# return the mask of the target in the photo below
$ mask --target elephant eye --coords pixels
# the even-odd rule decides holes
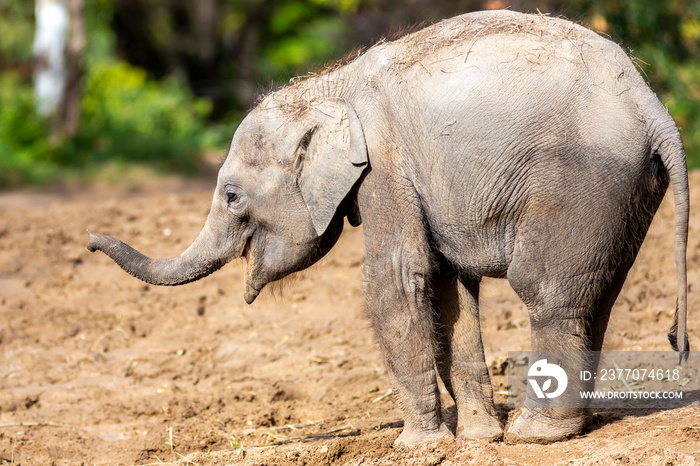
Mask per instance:
[[[229,191],[227,194],[227,202],[229,205],[232,204],[236,203],[239,199],[239,195],[235,192]]]
[[[246,208],[246,200],[245,193],[242,189],[235,187],[228,187],[225,192],[224,197],[226,204],[227,210],[232,214],[238,217],[242,218],[247,215]]]

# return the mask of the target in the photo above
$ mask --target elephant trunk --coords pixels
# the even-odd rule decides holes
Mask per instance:
[[[230,250],[230,238],[221,238],[217,235],[216,231],[226,233],[226,228],[217,229],[211,224],[216,222],[212,218],[214,213],[211,213],[203,229],[193,243],[180,255],[171,259],[163,260],[158,260],[147,257],[121,241],[114,238],[96,233],[90,232],[87,249],[92,252],[100,250],[111,258],[125,271],[135,277],[149,284],[167,286],[173,286],[193,282],[209,275],[225,265],[231,257]]]

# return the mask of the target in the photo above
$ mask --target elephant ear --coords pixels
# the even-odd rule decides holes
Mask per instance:
[[[362,174],[368,164],[367,146],[361,124],[353,108],[343,99],[327,99],[310,106],[312,126],[306,133],[298,145],[296,165],[298,172],[300,190],[313,222],[316,232],[320,236],[324,233],[340,205]]]

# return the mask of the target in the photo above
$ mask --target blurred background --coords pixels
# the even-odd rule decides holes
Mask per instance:
[[[683,133],[690,168],[700,167],[700,0],[453,0],[0,0],[0,189],[30,185],[120,177],[131,170],[196,175],[204,167],[203,160],[222,157],[239,120],[260,93],[286,83],[292,77],[321,68],[323,64],[372,44],[383,37],[394,37],[407,28],[474,10],[503,8],[565,16],[619,41],[634,56],[649,82],[672,113]]]

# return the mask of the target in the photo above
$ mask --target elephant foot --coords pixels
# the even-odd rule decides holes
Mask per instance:
[[[483,414],[470,416],[465,419],[460,418],[456,432],[458,438],[466,440],[475,440],[480,439],[497,440],[503,437],[503,428],[497,418],[487,413],[481,413]]]
[[[585,413],[583,413],[579,410],[570,417],[551,417],[546,415],[541,411],[536,411],[524,408],[519,416],[510,426],[505,434],[505,442],[510,444],[521,443],[533,443],[546,444],[570,438],[580,433],[586,425],[587,418]]]
[[[453,438],[455,437],[444,422],[438,429],[432,430],[415,430],[405,427],[403,431],[395,441],[394,444],[397,446],[404,446],[409,447],[414,445],[444,438]]]

